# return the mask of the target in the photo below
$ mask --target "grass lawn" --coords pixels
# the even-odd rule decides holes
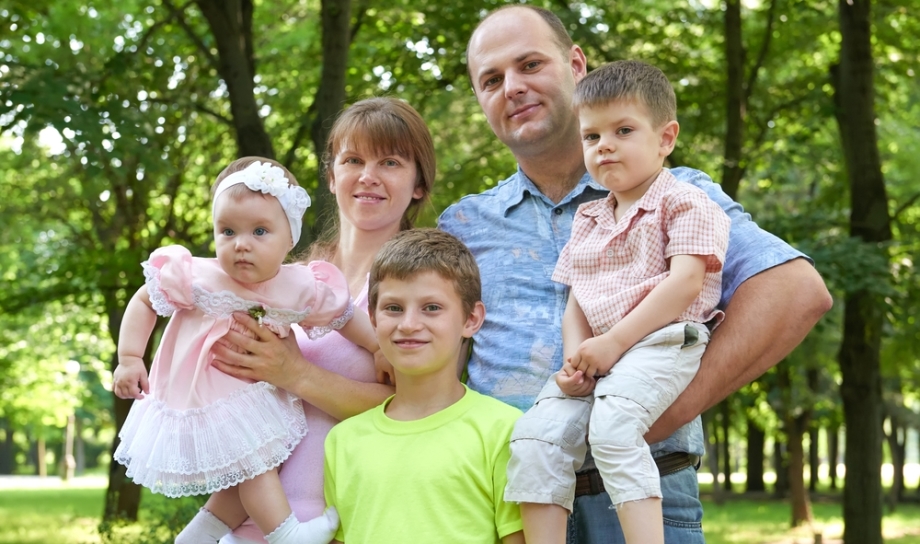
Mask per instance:
[[[811,503],[815,522],[812,528],[802,527],[793,530],[789,528],[791,510],[788,503],[771,500],[759,500],[739,498],[732,498],[720,507],[704,499],[704,533],[708,544],[812,544],[814,540],[813,532],[821,532],[824,544],[842,543],[843,523],[841,506],[838,502],[824,501]],[[883,534],[887,544],[920,544],[920,505],[914,504],[899,505],[896,513],[886,515],[883,519]]]
[[[46,487],[23,489],[0,488],[0,544],[49,544],[56,543],[79,544],[97,544],[101,542],[97,528],[102,511],[105,488],[94,482],[89,486],[78,483],[64,487]]]
[[[8,484],[0,487],[0,544],[102,544],[97,528],[103,505],[105,483],[102,479],[78,480],[68,485],[48,485],[40,487]],[[788,503],[766,500],[734,498],[720,506],[705,500],[704,530],[708,544],[811,544],[815,540],[808,529],[789,530],[788,525],[790,511]],[[884,516],[883,526],[886,542],[894,544],[920,544],[920,504],[900,505],[896,513]],[[822,533],[824,544],[839,543],[843,528],[840,504],[835,502],[822,501],[812,504],[815,520],[815,529]],[[168,515],[178,509],[179,503],[159,500],[145,493],[142,503],[142,518]],[[111,544],[118,544],[118,539],[113,539]]]

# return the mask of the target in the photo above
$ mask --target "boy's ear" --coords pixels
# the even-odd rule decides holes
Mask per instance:
[[[671,154],[676,144],[677,137],[679,133],[679,123],[675,120],[671,120],[662,127],[660,146],[660,154],[662,157],[666,157]]]
[[[465,338],[471,338],[480,328],[484,322],[485,314],[485,306],[481,301],[477,301],[471,311],[464,326],[462,336]]]

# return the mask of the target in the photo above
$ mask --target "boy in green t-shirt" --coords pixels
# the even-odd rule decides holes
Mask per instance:
[[[325,496],[328,505],[336,507],[342,521],[335,539],[348,544],[426,542],[467,544],[524,543],[519,505],[503,501],[510,433],[521,412],[514,408],[468,389],[458,378],[462,343],[479,329],[485,316],[478,266],[467,248],[457,238],[436,229],[418,229],[399,233],[380,249],[371,269],[369,281],[369,312],[383,354],[393,366],[397,392],[381,406],[340,423],[331,430],[325,442]]]

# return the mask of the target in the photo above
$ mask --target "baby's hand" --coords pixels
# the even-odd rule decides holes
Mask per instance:
[[[577,397],[586,396],[592,393],[596,385],[596,381],[593,377],[588,377],[581,371],[574,368],[570,362],[565,362],[561,370],[556,376],[556,380],[557,384],[564,393],[568,395]]]
[[[377,383],[395,385],[395,376],[393,367],[383,354],[381,350],[378,349],[374,354],[374,363]]]
[[[119,363],[113,374],[113,391],[119,398],[126,399],[142,399],[145,394],[149,394],[149,386],[147,372],[143,361],[140,357],[119,355]]]

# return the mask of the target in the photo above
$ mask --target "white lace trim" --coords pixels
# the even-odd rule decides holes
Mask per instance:
[[[354,311],[354,307],[353,302],[349,299],[349,303],[342,315],[330,322],[328,326],[310,327],[305,327],[304,329],[310,339],[315,340],[324,336],[333,330],[340,330],[353,317]]]
[[[159,270],[156,266],[151,265],[149,261],[144,261],[142,264],[144,274],[148,290],[148,295],[153,309],[158,315],[166,317],[171,316],[177,309],[168,299],[160,287],[159,276]]]
[[[208,315],[218,318],[228,317],[235,312],[248,313],[251,309],[260,308],[266,312],[261,322],[276,333],[294,323],[300,323],[312,313],[312,308],[308,308],[303,311],[266,307],[259,302],[246,300],[229,291],[211,292],[196,284],[192,284],[192,290],[194,305]],[[160,286],[159,277],[159,269],[145,261],[142,264],[148,290],[148,294],[154,311],[159,315],[167,317],[172,315],[178,308],[170,302]],[[308,337],[313,340],[319,339],[334,330],[340,330],[354,315],[353,301],[349,300],[348,305],[341,315],[325,326],[305,327]]]
[[[127,467],[127,476],[154,492],[173,497],[211,493],[234,486],[280,465],[306,434],[307,428],[302,402],[293,395],[264,382],[256,382],[204,408],[184,410],[169,409],[162,401],[150,397],[134,403],[119,435],[121,442],[114,455],[114,459]]]

